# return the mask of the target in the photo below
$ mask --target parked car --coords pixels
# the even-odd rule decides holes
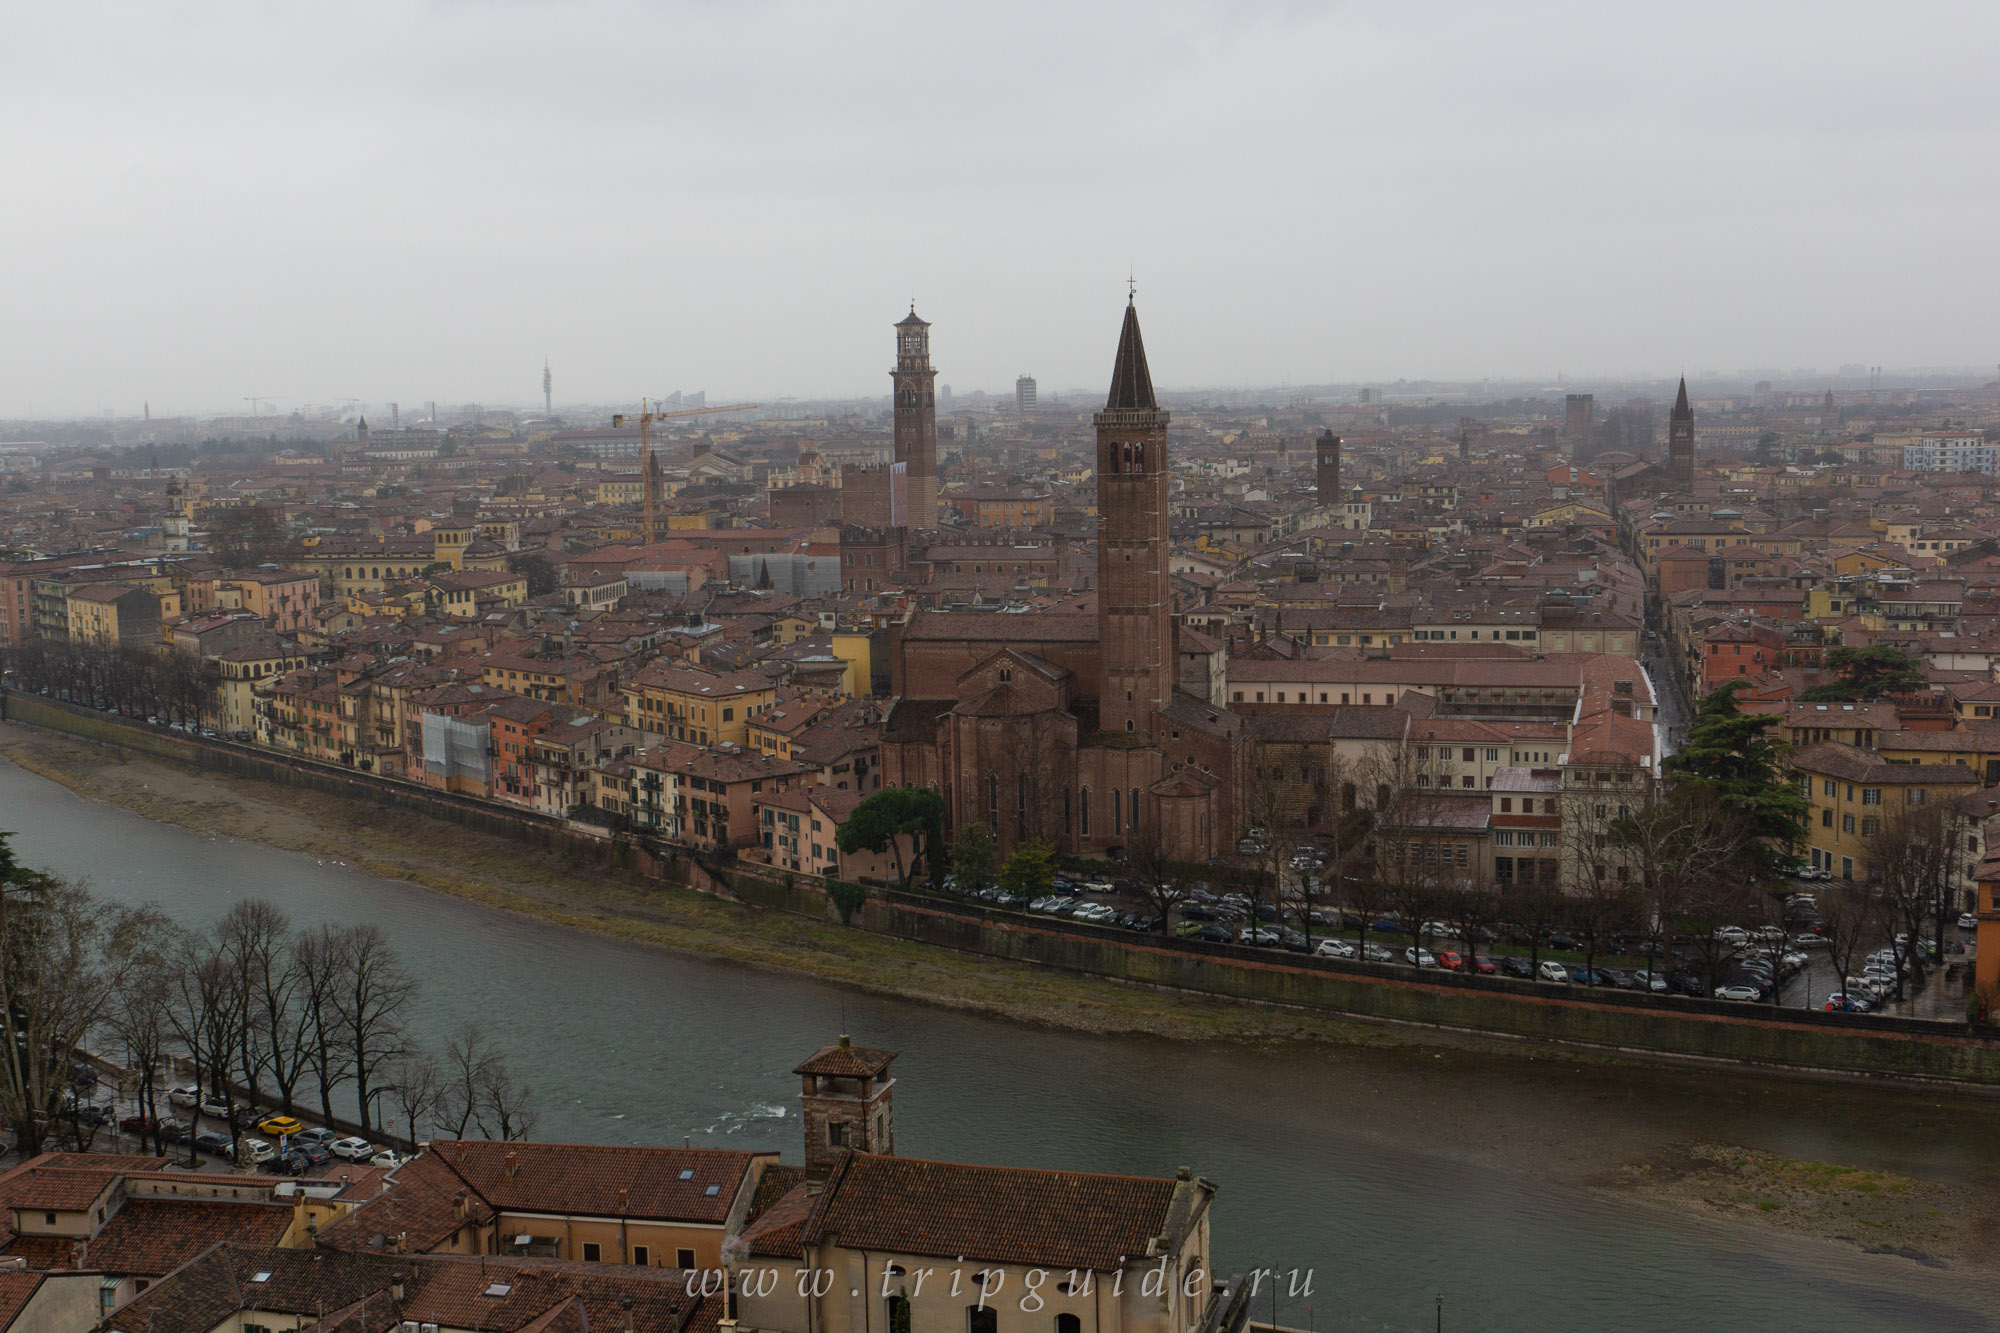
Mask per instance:
[[[313,1127],[297,1132],[293,1137],[293,1147],[303,1147],[307,1145],[326,1145],[342,1137],[337,1131],[321,1127]]]
[[[1507,976],[1524,979],[1531,979],[1535,972],[1527,959],[1514,956],[1507,956],[1498,960],[1498,968],[1500,973]]]
[[[1227,928],[1219,925],[1205,925],[1197,933],[1196,938],[1206,942],[1229,944],[1236,942],[1236,935]]]
[[[169,1104],[185,1108],[194,1108],[201,1100],[199,1085],[189,1084],[173,1088],[168,1094]]]
[[[1567,965],[1557,961],[1550,960],[1542,962],[1537,970],[1538,979],[1547,982],[1569,984],[1571,980],[1571,972]]]
[[[195,1135],[194,1146],[199,1150],[220,1156],[233,1156],[233,1139],[228,1135],[219,1131],[209,1130]]]
[[[262,1139],[247,1136],[239,1141],[242,1151],[246,1152],[253,1163],[261,1164],[271,1161],[277,1156],[276,1149],[268,1142]]]
[[[304,1176],[312,1165],[304,1154],[294,1151],[289,1151],[266,1164],[266,1170],[274,1174],[293,1176]]]
[[[1459,971],[1464,970],[1465,964],[1463,956],[1455,950],[1443,950],[1436,953],[1436,963],[1442,970]]]
[[[1355,957],[1357,952],[1354,944],[1344,940],[1329,938],[1319,941],[1314,951],[1317,956],[1351,959]]]
[[[1376,962],[1394,962],[1398,959],[1394,951],[1386,946],[1374,943],[1368,943],[1363,950],[1363,957],[1365,961]]]
[[[369,1164],[374,1166],[394,1168],[405,1164],[410,1158],[385,1149],[369,1158]]]
[[[1759,991],[1755,987],[1739,984],[1729,984],[1717,988],[1713,994],[1716,999],[1738,1002],[1750,1002],[1759,998]]]
[[[120,1118],[118,1122],[120,1129],[134,1133],[149,1133],[157,1127],[158,1121],[153,1117],[137,1113]]]
[[[162,1123],[159,1132],[159,1138],[164,1143],[180,1143],[188,1141],[190,1126],[184,1121],[169,1119]]]
[[[374,1154],[376,1150],[368,1140],[357,1137],[349,1137],[336,1140],[327,1146],[334,1157],[351,1161],[363,1161]]]
[[[1632,974],[1621,969],[1611,968],[1599,969],[1599,975],[1605,979],[1604,984],[1620,989],[1635,989],[1636,987]]]
[[[200,1100],[199,1108],[202,1114],[219,1118],[225,1118],[229,1116],[231,1107],[227,1101],[209,1094],[203,1094]]]
[[[1648,993],[1665,993],[1668,988],[1666,978],[1658,972],[1641,969],[1632,972],[1633,988]]]
[[[1438,960],[1429,950],[1416,946],[1410,946],[1404,950],[1403,961],[1407,964],[1419,967],[1429,967],[1434,968],[1439,966]]]
[[[331,1153],[325,1145],[317,1142],[302,1144],[295,1143],[290,1151],[292,1155],[303,1157],[309,1165],[317,1165],[331,1160]]]
[[[265,1118],[257,1123],[258,1130],[262,1133],[278,1138],[294,1135],[304,1129],[304,1125],[294,1117],[287,1115],[278,1115]]]
[[[1977,929],[1978,919],[1976,913],[1967,912],[1960,915],[1957,920],[1958,928],[1969,930]]]

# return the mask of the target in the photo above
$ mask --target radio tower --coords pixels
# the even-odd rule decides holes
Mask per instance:
[[[548,359],[545,354],[545,365],[542,379],[545,402],[545,415],[552,416],[552,377]]]

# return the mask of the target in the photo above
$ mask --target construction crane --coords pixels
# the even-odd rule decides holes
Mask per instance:
[[[270,395],[259,395],[257,396],[245,396],[244,401],[250,403],[252,408],[251,417],[259,416],[258,404],[262,402],[274,402]]]
[[[651,546],[657,539],[657,520],[659,469],[652,447],[650,428],[653,422],[658,421],[756,409],[758,404],[747,403],[661,412],[650,410],[649,400],[642,398],[642,410],[637,419],[640,427],[640,456],[644,543]],[[624,413],[612,416],[612,428],[621,428],[627,418]]]

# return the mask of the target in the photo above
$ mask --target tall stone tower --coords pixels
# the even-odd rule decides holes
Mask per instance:
[[[931,366],[928,339],[929,324],[915,314],[913,305],[907,317],[897,323],[897,362],[892,374],[894,409],[894,461],[906,464],[908,524],[919,529],[936,527],[938,498],[937,465],[938,454],[935,391],[936,372]]]
[[[1680,381],[1677,399],[1670,413],[1668,447],[1668,475],[1672,484],[1683,491],[1691,491],[1693,486],[1695,445],[1694,420],[1684,376]]]
[[[1594,394],[1571,394],[1566,396],[1563,435],[1569,446],[1572,461],[1581,461],[1590,456],[1591,430],[1594,417]]]
[[[841,1034],[836,1045],[822,1048],[793,1071],[802,1078],[801,1106],[806,1166],[810,1175],[824,1175],[847,1150],[893,1156],[893,1079],[889,1069],[898,1052],[854,1047],[846,1034]]]
[[[1094,415],[1097,438],[1099,639],[1103,673],[1099,704],[1100,726],[1104,732],[1149,735],[1154,713],[1171,701],[1176,667],[1169,572],[1169,484],[1167,444],[1169,414],[1157,406],[1134,305],[1128,302],[1105,410]]]
[[[1316,504],[1322,508],[1339,506],[1342,502],[1340,490],[1341,438],[1329,429],[1323,431],[1316,444]]]
[[[548,359],[545,355],[545,364],[542,379],[542,384],[545,401],[545,416],[552,416],[552,374]]]

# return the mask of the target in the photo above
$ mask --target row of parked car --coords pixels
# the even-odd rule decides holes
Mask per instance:
[[[234,1156],[240,1147],[254,1163],[285,1174],[303,1175],[313,1167],[335,1160],[384,1166],[398,1166],[406,1159],[365,1139],[325,1128],[309,1127],[293,1116],[245,1105],[235,1107],[192,1084],[173,1088],[168,1094],[168,1104],[192,1110],[234,1126],[235,1134],[217,1128],[196,1133],[192,1141],[197,1149],[217,1156]],[[162,1122],[158,1128],[165,1142],[185,1142],[192,1126],[178,1119]],[[154,1129],[149,1117],[134,1115],[120,1120],[120,1127],[139,1134]],[[243,1134],[252,1128],[263,1138]]]

